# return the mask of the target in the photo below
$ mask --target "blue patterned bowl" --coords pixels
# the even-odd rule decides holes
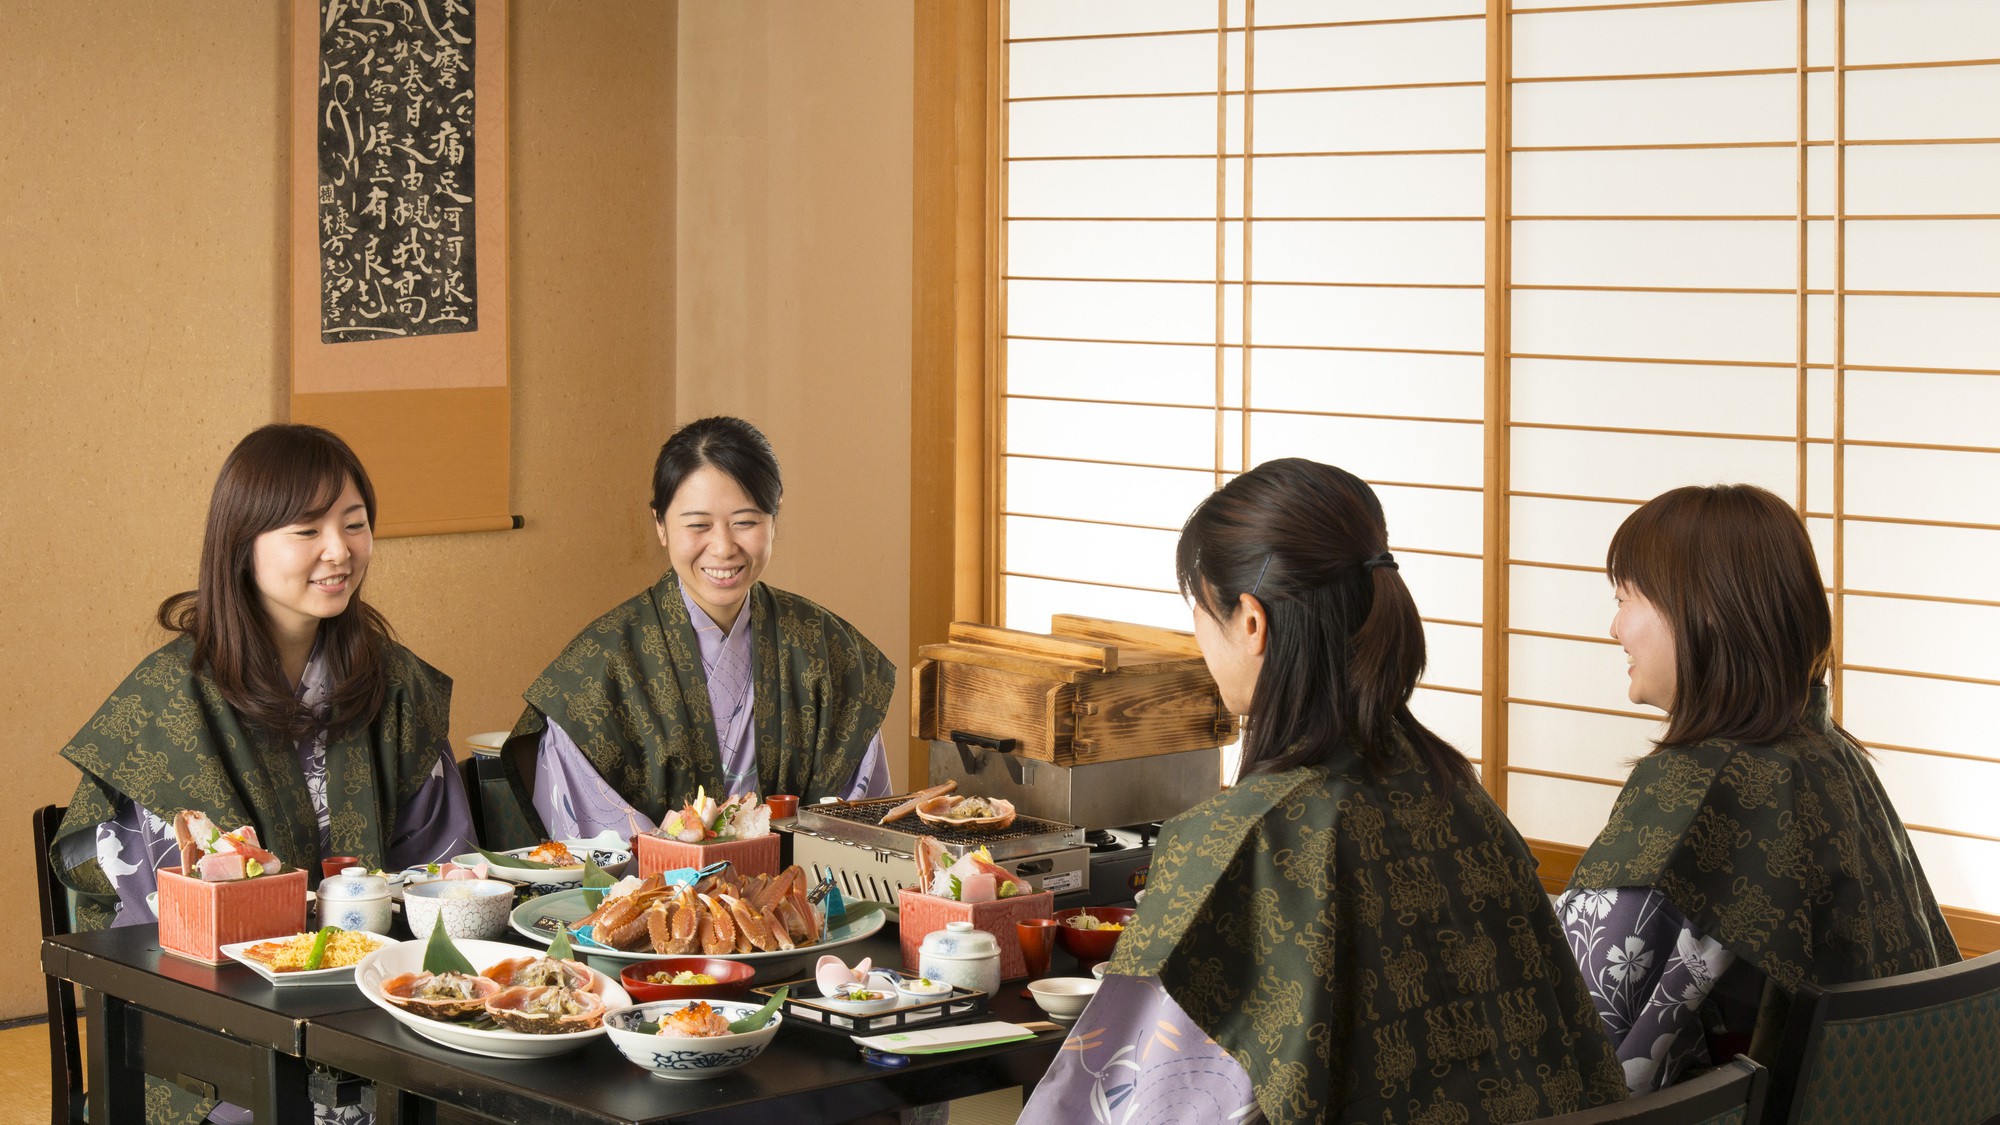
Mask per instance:
[[[757,1031],[704,1038],[688,1038],[644,1033],[636,1029],[640,1024],[657,1022],[665,1015],[694,1003],[708,1003],[727,1020],[738,1020],[755,1014],[762,1005],[719,1000],[675,1000],[653,1002],[614,1009],[605,1015],[604,1026],[615,1047],[629,1060],[660,1078],[679,1080],[702,1080],[734,1070],[758,1056],[775,1036],[782,1021],[781,1013],[773,1012],[767,1024]]]

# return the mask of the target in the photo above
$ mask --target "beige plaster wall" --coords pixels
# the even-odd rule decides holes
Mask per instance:
[[[212,475],[236,438],[284,412],[286,7],[271,0],[177,0],[171,5],[102,0],[15,0],[0,39],[0,103],[9,133],[0,154],[0,474],[0,684],[0,722],[11,783],[0,794],[0,837],[26,855],[31,809],[68,800],[77,775],[54,755],[136,661],[165,638],[149,621],[159,599],[191,584]],[[367,588],[412,648],[455,678],[454,737],[512,724],[520,690],[579,626],[657,575],[644,504],[651,457],[674,415],[675,11],[649,0],[516,4],[511,48],[514,508],[528,519],[525,531],[382,541]],[[40,1010],[33,943],[0,948],[0,1019]]]
[[[898,663],[900,690],[883,735],[898,782],[908,776],[901,749],[907,745],[910,362],[911,321],[913,8],[886,0],[684,0],[679,15],[677,416],[684,421],[716,412],[748,416],[770,435],[785,471],[786,493],[769,578],[848,617]]]

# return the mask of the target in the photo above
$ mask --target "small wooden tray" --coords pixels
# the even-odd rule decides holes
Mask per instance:
[[[813,977],[756,987],[750,991],[769,999],[781,986],[792,989],[780,1008],[790,1022],[841,1035],[871,1035],[920,1026],[929,1026],[960,1021],[987,1013],[989,999],[986,993],[955,986],[950,994],[931,1000],[914,1002],[871,1015],[856,1015],[835,1010],[818,1003],[822,995]]]

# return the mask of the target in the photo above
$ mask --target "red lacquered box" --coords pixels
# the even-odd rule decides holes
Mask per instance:
[[[913,973],[919,970],[921,940],[927,935],[953,921],[967,921],[996,938],[1000,952],[1002,980],[1026,977],[1026,969],[1014,924],[1032,918],[1053,918],[1053,892],[1046,891],[979,903],[964,903],[903,888],[898,891],[899,925],[904,968]]]
[[[659,872],[684,868],[697,868],[723,861],[731,862],[740,876],[775,875],[780,871],[780,837],[776,832],[756,839],[693,844],[643,833],[635,837],[636,873],[640,879]]]
[[[306,872],[302,869],[238,880],[211,882],[185,876],[180,867],[168,867],[157,870],[159,938],[163,950],[212,965],[225,963],[221,945],[299,934],[306,929]]]

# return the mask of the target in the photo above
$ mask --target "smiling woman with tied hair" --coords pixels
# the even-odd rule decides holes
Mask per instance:
[[[1833,659],[1830,611],[1806,527],[1786,502],[1764,489],[1741,484],[1676,488],[1639,507],[1617,530],[1607,552],[1607,569],[1618,607],[1610,630],[1627,657],[1630,701],[1665,710],[1668,724],[1654,751],[1636,764],[1603,831],[1579,862],[1558,911],[1634,1093],[1664,1087],[1690,1070],[1746,1053],[1768,1065],[1789,999],[1801,983],[1833,984],[1912,972],[1959,960],[1959,954],[1900,820],[1860,746],[1832,720],[1825,678]]]
[[[1225,706],[1245,716],[1241,774],[1233,786],[1163,826],[1145,899],[1120,939],[1105,979],[1020,1119],[1033,1125],[1102,1120],[1095,1108],[1113,1105],[1120,1120],[1309,1123],[1439,1121],[1472,1123],[1525,1121],[1623,1099],[1622,1078],[1523,841],[1475,778],[1469,761],[1414,716],[1408,704],[1425,663],[1423,621],[1390,553],[1382,508],[1370,487],[1348,472],[1305,459],[1262,463],[1203,500],[1184,525],[1175,561],[1200,648]]]
[[[792,794],[803,804],[886,795],[890,781],[880,730],[894,689],[896,668],[855,626],[808,599],[761,581],[774,549],[783,487],[778,461],[766,435],[741,417],[714,416],[687,423],[670,436],[655,459],[650,508],[665,567],[659,581],[604,614],[578,634],[523,693],[527,704],[503,748],[503,763],[517,797],[549,837],[588,837],[608,829],[626,836],[646,832],[703,790],[712,796]]]

